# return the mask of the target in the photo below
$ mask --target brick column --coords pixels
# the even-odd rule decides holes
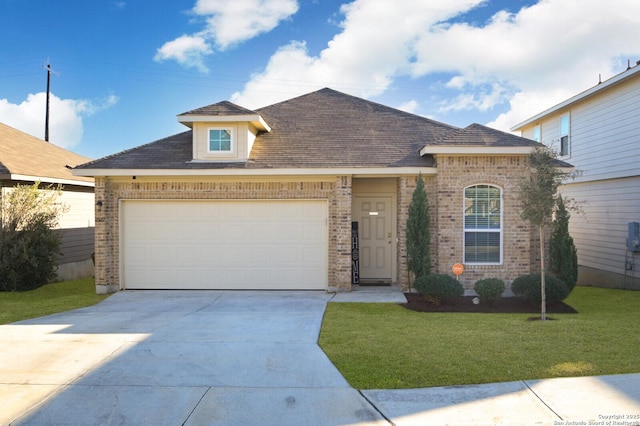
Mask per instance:
[[[351,220],[352,176],[336,176],[336,183],[335,192],[330,204],[329,231],[330,241],[329,248],[330,252],[329,255],[330,269],[332,272],[329,277],[329,290],[341,292],[351,291]]]
[[[97,177],[95,180],[95,246],[94,250],[95,264],[95,276],[96,294],[103,294],[112,293],[118,291],[118,286],[112,282],[112,277],[114,268],[112,256],[114,240],[110,227],[113,220],[113,209],[112,205],[114,202],[111,198],[108,189],[109,185],[106,178]]]

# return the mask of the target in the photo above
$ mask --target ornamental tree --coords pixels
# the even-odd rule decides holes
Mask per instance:
[[[519,196],[522,206],[521,217],[530,222],[533,226],[538,228],[540,244],[541,280],[541,320],[546,320],[545,273],[545,255],[544,251],[545,241],[545,227],[550,224],[556,203],[558,188],[567,176],[556,167],[556,153],[546,146],[540,145],[533,150],[529,157],[530,176],[520,181]]]
[[[576,284],[578,276],[577,250],[573,240],[569,233],[569,223],[570,215],[565,206],[565,201],[562,196],[558,196],[556,202],[555,217],[551,226],[549,266],[551,272],[565,283],[571,292]]]
[[[412,273],[415,280],[431,273],[430,242],[430,216],[424,181],[420,173],[409,208],[406,229],[407,260],[409,272]]]

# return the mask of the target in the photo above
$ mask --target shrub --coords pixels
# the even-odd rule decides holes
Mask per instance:
[[[516,296],[521,296],[535,304],[541,303],[541,274],[538,273],[521,276],[515,279],[512,284],[511,289]],[[569,294],[569,290],[564,282],[552,275],[547,273],[545,276],[545,287],[546,303],[564,300]]]
[[[565,202],[561,196],[558,196],[554,220],[552,223],[549,243],[550,247],[549,266],[549,270],[566,284],[569,290],[572,291],[576,284],[578,276],[577,250],[573,240],[569,233],[569,223],[570,215],[565,206]]]
[[[22,291],[34,289],[50,282],[55,276],[55,261],[60,245],[60,237],[52,228],[56,226],[59,215],[66,209],[57,202],[59,192],[51,187],[44,189],[39,189],[39,182],[32,185],[19,185],[7,192],[1,201],[0,244],[0,291]]]
[[[421,277],[414,281],[413,286],[415,289],[425,296],[425,298],[436,305],[441,303],[442,298],[460,296],[464,293],[463,286],[454,278],[445,274],[429,274]]]
[[[56,266],[55,261],[60,245],[60,236],[41,221],[32,224],[26,229],[10,232],[0,231],[0,291],[25,291],[37,288],[53,280],[56,276]]]
[[[495,304],[501,297],[505,289],[505,285],[503,281],[499,279],[495,278],[488,278],[477,281],[474,287],[475,292],[478,294],[482,302],[491,305]]]

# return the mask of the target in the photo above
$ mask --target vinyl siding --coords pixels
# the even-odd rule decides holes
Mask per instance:
[[[626,243],[628,228],[628,222],[640,221],[640,177],[615,179],[605,181],[565,185],[562,189],[562,194],[579,202],[583,213],[573,212],[570,221],[570,232],[578,249],[578,259],[580,265],[624,275],[625,274],[640,277],[640,253],[636,254],[626,253]],[[635,271],[625,271],[625,260],[626,256],[635,256],[635,263],[637,267]]]
[[[57,264],[59,265],[88,260],[94,252],[94,227],[86,227],[84,228],[70,228],[56,230],[60,233],[62,240],[60,250],[60,254],[57,259]]]
[[[95,208],[95,199],[92,187],[89,192],[81,191],[77,191],[63,190],[58,200],[66,206],[67,211],[59,218],[58,229],[91,227],[95,226],[94,214]]]
[[[602,93],[545,118],[541,122],[541,142],[559,150],[560,120],[562,115],[570,113],[570,136],[571,152],[569,156],[561,158],[576,166],[583,173],[575,182],[582,182],[606,179],[612,179],[640,175],[637,160],[640,154],[640,105],[636,102],[640,95],[640,79],[615,86]],[[523,136],[532,138],[536,122],[523,129]]]

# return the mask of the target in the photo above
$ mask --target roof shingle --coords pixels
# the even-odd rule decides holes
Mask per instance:
[[[27,134],[4,124],[0,123],[0,174],[7,175],[21,175],[34,177],[46,182],[52,179],[57,180],[70,180],[86,182],[93,182],[93,178],[74,176],[67,166],[72,167],[85,163],[91,159],[64,149],[60,147]]]
[[[192,131],[181,133],[80,166],[81,169],[206,169],[243,168],[249,169],[290,168],[428,167],[435,166],[432,156],[420,156],[420,149],[427,145],[534,146],[535,142],[476,124],[462,129],[326,88],[253,111],[225,101],[190,111],[180,115],[234,115],[259,114],[271,128],[270,132],[258,132],[248,161],[235,163],[192,162]]]

